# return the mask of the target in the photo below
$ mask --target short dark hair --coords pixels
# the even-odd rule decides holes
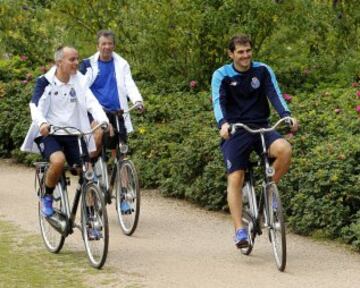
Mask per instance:
[[[231,52],[234,52],[236,45],[241,45],[250,44],[251,48],[252,46],[252,42],[249,36],[244,34],[239,34],[241,35],[236,35],[232,37],[229,43],[228,48]]]
[[[112,38],[113,42],[114,45],[115,43],[115,36],[114,32],[110,31],[112,30],[106,30],[104,29],[97,32],[97,41],[99,44],[99,40],[102,36],[103,37],[109,38],[108,37]]]

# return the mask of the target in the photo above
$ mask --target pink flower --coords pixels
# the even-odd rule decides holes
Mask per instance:
[[[285,94],[287,93],[283,94],[283,98],[288,102],[290,103],[291,102],[293,97],[289,94]]]
[[[357,113],[360,113],[360,105],[357,105],[356,108]]]
[[[356,93],[357,97],[360,98],[360,91],[359,89]]]
[[[197,84],[197,81],[193,80],[191,81],[190,81],[189,85],[191,89],[192,89],[196,88]]]
[[[28,83],[28,80],[22,80],[21,83],[25,85]]]
[[[358,82],[354,82],[350,85],[353,87],[358,87],[360,84]]]
[[[29,58],[27,56],[23,55],[21,55],[20,58],[21,61],[25,61]]]
[[[342,110],[340,108],[336,108],[335,110],[334,108],[334,112],[337,114],[339,114]]]

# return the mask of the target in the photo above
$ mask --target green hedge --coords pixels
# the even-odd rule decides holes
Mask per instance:
[[[293,144],[294,154],[292,168],[280,184],[289,227],[297,233],[305,235],[324,235],[329,238],[339,238],[360,250],[360,212],[360,140],[360,118],[356,108],[360,101],[357,95],[357,88],[336,88],[317,92],[312,94],[301,94],[293,96],[290,106],[301,123],[301,130],[289,140]],[[156,96],[145,90],[149,94],[146,100],[147,112],[144,116],[135,118],[137,132],[131,138],[131,145],[134,151],[133,157],[140,172],[143,187],[159,187],[164,195],[186,199],[211,209],[227,209],[226,200],[226,187],[225,170],[219,148],[219,139],[208,92],[203,92],[195,94],[183,93]]]

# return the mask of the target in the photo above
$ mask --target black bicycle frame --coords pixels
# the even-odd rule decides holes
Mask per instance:
[[[115,122],[116,126],[115,137],[117,137],[116,156],[116,158],[118,161],[122,159],[124,155],[120,150],[119,146],[122,141],[119,131],[120,131],[120,122],[119,117],[123,117],[123,111],[121,110],[116,112],[112,112],[115,117]],[[109,183],[109,188],[107,192],[106,190],[106,198],[110,197],[110,193],[112,190],[115,182],[117,170],[117,163],[116,161],[113,165]],[[101,158],[102,156],[105,162],[106,160],[106,156],[105,158],[106,152],[106,148],[104,144],[102,148],[102,153]]]
[[[73,202],[71,208],[69,207],[69,203],[67,191],[67,187],[70,183],[68,179],[65,174],[65,169],[63,172],[59,180],[59,184],[60,184],[64,195],[62,196],[66,197],[64,205],[66,205],[66,213],[62,213],[60,210],[60,217],[63,217],[65,222],[65,228],[61,234],[65,237],[73,233],[74,223],[75,225],[75,219],[78,207],[80,201],[80,197],[86,183],[84,175],[86,171],[86,166],[85,161],[86,155],[83,150],[82,146],[82,142],[83,136],[77,136],[80,158],[80,163],[82,171],[79,174],[79,178],[78,182],[79,186],[77,187]],[[45,178],[43,173],[42,180],[38,174],[38,180],[40,184],[40,189],[43,189],[43,183]],[[45,171],[41,171],[39,172],[44,173]],[[41,191],[42,194],[45,191]]]

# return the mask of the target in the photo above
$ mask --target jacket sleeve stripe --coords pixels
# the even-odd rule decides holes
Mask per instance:
[[[280,103],[282,107],[274,107],[277,108],[277,111],[282,110],[282,109],[287,112],[291,112],[290,111],[283,97],[274,73],[270,67],[266,65],[265,66],[270,75],[272,84],[276,92],[276,95],[278,99],[276,102]]]
[[[35,88],[32,96],[31,103],[36,104],[34,105],[38,106],[39,101],[43,94],[47,85],[49,84],[49,82],[45,77],[41,77],[37,79]]]
[[[220,102],[220,90],[223,77],[222,76],[219,72],[220,71],[215,71],[213,75],[211,84],[212,94],[212,99],[215,117],[216,120],[218,124],[219,124],[224,117],[221,107]]]

